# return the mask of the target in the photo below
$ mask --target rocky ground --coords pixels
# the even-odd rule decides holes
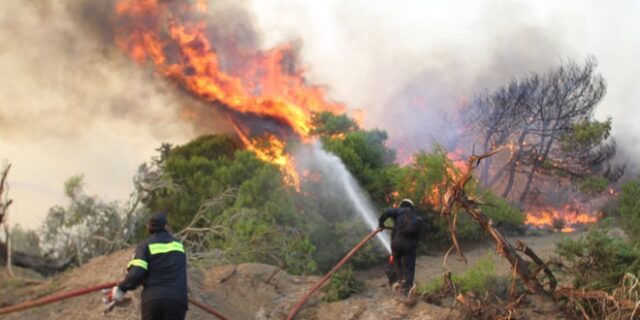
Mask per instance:
[[[193,268],[189,270],[190,286],[194,298],[210,305],[234,319],[284,319],[294,303],[319,278],[315,276],[293,276],[272,266],[260,264],[242,264],[214,267],[206,270]],[[465,319],[463,309],[430,304],[420,300],[412,307],[406,306],[388,287],[381,264],[368,270],[358,272],[356,276],[365,282],[364,291],[343,301],[328,303],[321,300],[322,294],[315,294],[299,314],[297,319]],[[57,292],[92,286],[121,279],[124,273],[124,267],[131,256],[131,250],[124,250],[107,256],[99,257],[82,266],[38,284],[27,285],[11,284],[8,278],[0,278],[5,283],[0,294],[0,306],[11,305]],[[7,320],[30,319],[67,319],[71,320],[110,319],[139,319],[139,290],[129,295],[133,298],[128,306],[117,308],[106,316],[102,315],[101,293],[95,293],[53,304],[8,315],[2,318]],[[491,242],[467,244],[463,248],[470,264],[466,265],[454,256],[449,257],[446,268],[443,264],[443,256],[423,256],[418,259],[416,279],[420,284],[442,276],[445,271],[462,272],[494,249]],[[580,234],[550,234],[546,235],[510,238],[511,243],[521,239],[544,259],[551,256],[556,242],[562,237],[576,237]],[[555,306],[549,306],[542,310],[539,304],[526,307],[522,314],[528,319],[549,318],[548,312]],[[191,305],[187,319],[212,319],[213,317]],[[508,264],[500,257],[494,256],[499,273],[508,274],[510,270]]]

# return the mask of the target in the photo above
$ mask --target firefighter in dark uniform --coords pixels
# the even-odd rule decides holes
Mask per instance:
[[[391,284],[395,287],[399,285],[401,286],[405,295],[410,299],[415,290],[415,285],[414,280],[417,243],[423,225],[422,219],[415,211],[415,207],[413,203],[410,199],[403,199],[398,208],[391,208],[386,210],[379,218],[379,227],[384,229],[384,223],[388,218],[392,218],[394,222],[391,245],[392,253],[390,261],[393,265],[395,273],[387,273]]]
[[[119,302],[123,300],[125,291],[133,290],[140,285],[144,287],[142,294],[142,320],[181,320],[185,319],[188,306],[187,265],[185,251],[183,245],[170,235],[166,229],[167,220],[164,214],[159,213],[152,216],[147,225],[150,237],[140,243],[137,247],[134,258],[127,265],[128,273],[124,280],[111,290],[112,299]]]

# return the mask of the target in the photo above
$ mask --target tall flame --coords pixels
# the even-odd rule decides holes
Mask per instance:
[[[224,107],[231,117],[237,113],[269,118],[285,124],[299,139],[306,141],[312,129],[311,113],[324,111],[344,113],[344,106],[327,100],[322,87],[306,84],[303,70],[290,67],[294,49],[289,43],[264,52],[257,52],[234,70],[223,71],[216,49],[207,36],[206,1],[120,0],[117,4],[118,28],[116,35],[116,44],[139,64],[152,64],[157,74],[167,77],[201,99]],[[235,126],[242,141],[262,159],[288,168],[292,161],[284,156],[285,137],[271,135],[267,138],[278,156],[266,156],[274,153],[261,149],[257,140]]]

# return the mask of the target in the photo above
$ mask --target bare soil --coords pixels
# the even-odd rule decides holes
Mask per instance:
[[[291,307],[303,293],[320,278],[313,276],[293,276],[272,266],[260,264],[243,264],[213,267],[205,270],[193,268],[189,270],[191,296],[212,306],[234,319],[284,319]],[[330,303],[322,301],[322,293],[315,294],[299,314],[298,319],[465,319],[462,309],[434,305],[419,300],[412,308],[404,304],[400,298],[392,293],[383,271],[384,261],[368,270],[357,272],[356,276],[364,281],[365,285],[363,292],[341,301]],[[127,261],[131,258],[132,250],[124,250],[110,255],[96,258],[84,265],[37,284],[26,285],[7,278],[6,273],[0,269],[0,307],[11,305],[62,291],[88,287],[121,279],[124,275]],[[102,294],[98,292],[56,303],[4,316],[6,320],[51,319],[85,320],[98,319],[140,319],[140,289],[128,295],[132,298],[130,305],[116,308],[106,316],[102,315]],[[444,252],[438,256],[422,256],[418,258],[416,270],[416,282],[421,283],[440,277],[447,271],[458,273],[463,272],[494,249],[493,242],[462,245],[469,264],[466,265],[453,255],[448,258],[447,266],[443,266]],[[577,238],[581,233],[566,234],[548,234],[543,236],[509,237],[511,244],[520,239],[544,259],[551,257],[557,241],[566,237]],[[194,306],[190,306],[187,319],[214,319],[211,315],[205,313]],[[493,254],[499,274],[510,274],[510,268],[505,259]],[[533,312],[529,310],[525,319],[536,319],[551,318],[545,311]],[[541,303],[528,308],[542,308]]]

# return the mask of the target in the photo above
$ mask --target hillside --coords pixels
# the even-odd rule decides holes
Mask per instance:
[[[319,277],[313,276],[294,276],[269,265],[250,263],[246,264],[218,266],[207,269],[189,268],[189,279],[193,297],[212,306],[234,319],[284,319],[290,308],[296,301]],[[307,319],[463,319],[463,312],[459,309],[437,306],[421,301],[410,308],[401,303],[388,287],[382,271],[382,264],[356,274],[365,284],[364,291],[343,301],[328,303],[321,300],[322,294],[316,294],[304,307],[298,318]],[[5,306],[40,297],[56,292],[88,287],[120,279],[124,274],[124,268],[131,255],[131,250],[124,250],[109,255],[96,258],[81,267],[77,267],[40,284],[17,287],[6,286],[0,295],[0,305]],[[134,319],[139,317],[139,301],[140,289],[132,294],[132,302],[127,306],[117,308],[106,317],[101,314],[103,306],[100,293],[95,293],[33,309],[8,315],[5,319],[67,319],[71,320],[114,319]],[[417,280],[422,283],[441,276],[445,270],[442,266],[442,256],[422,256],[417,261]],[[492,248],[492,243],[485,243],[464,246],[470,265],[465,265],[455,258],[449,260],[448,269],[454,273],[463,271],[480,259]],[[577,237],[578,235],[551,234],[543,237],[520,237],[544,257],[551,256],[554,242],[563,237]],[[522,309],[526,319],[544,318],[544,312],[537,310],[539,306],[529,306]],[[212,317],[194,306],[190,306],[187,319],[211,319]],[[509,272],[507,265],[495,255],[498,272],[504,274]]]

